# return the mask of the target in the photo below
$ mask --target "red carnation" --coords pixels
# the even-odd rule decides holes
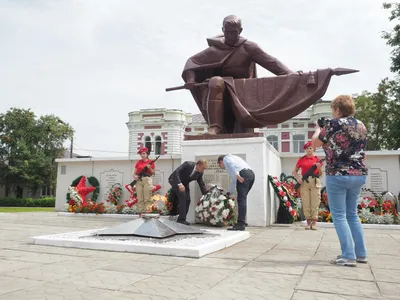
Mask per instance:
[[[284,197],[285,196],[285,192],[284,191],[280,191],[279,195],[280,193],[280,196]]]
[[[287,207],[291,207],[291,202],[289,201],[286,202]]]
[[[278,182],[275,183],[277,187],[280,187],[282,185]]]

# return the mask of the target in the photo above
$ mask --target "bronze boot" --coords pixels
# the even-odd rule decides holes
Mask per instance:
[[[208,134],[212,135],[216,135],[220,133],[221,132],[223,127],[222,125],[224,120],[223,121],[224,109],[223,100],[208,100],[208,108],[207,110],[209,127],[208,132]]]

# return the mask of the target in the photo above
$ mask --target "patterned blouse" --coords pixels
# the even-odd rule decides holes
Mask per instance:
[[[368,174],[368,170],[366,165],[364,149],[366,148],[367,138],[367,131],[365,125],[360,121],[351,116],[348,117],[330,120],[321,130],[319,137],[320,140],[324,143],[323,148],[325,152],[327,160],[326,167],[326,175],[340,176],[353,175],[360,176]]]

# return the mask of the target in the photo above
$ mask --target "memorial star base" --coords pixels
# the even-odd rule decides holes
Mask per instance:
[[[138,253],[185,257],[198,258],[216,251],[229,247],[250,237],[250,233],[245,231],[239,232],[227,231],[223,229],[219,230],[206,230],[180,224],[170,220],[165,219],[161,219],[156,215],[143,215],[141,218],[107,228],[33,237],[31,238],[32,244],[42,245],[86,249]]]

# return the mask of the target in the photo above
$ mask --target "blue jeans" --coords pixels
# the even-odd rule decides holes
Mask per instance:
[[[366,176],[326,176],[326,188],[328,196],[329,205],[336,231],[340,241],[342,252],[342,257],[346,259],[356,259],[356,257],[367,257],[367,252],[365,243],[364,232],[360,220],[357,213],[357,203],[362,187],[366,182]]]

